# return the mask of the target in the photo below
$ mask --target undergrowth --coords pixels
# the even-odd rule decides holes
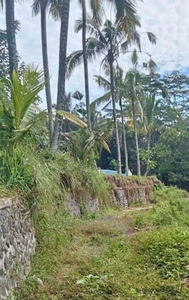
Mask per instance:
[[[118,209],[112,208],[99,214],[83,216],[79,219],[70,217],[66,211],[65,204],[66,190],[83,201],[90,197],[98,197],[102,206],[109,201],[109,189],[102,174],[84,164],[73,161],[68,154],[60,153],[54,154],[46,150],[34,155],[29,151],[25,153],[18,149],[10,159],[8,151],[4,158],[0,170],[1,174],[2,192],[8,195],[8,189],[13,194],[19,193],[33,217],[36,231],[37,243],[37,250],[32,263],[32,269],[25,282],[20,282],[14,296],[15,300],[67,300],[119,299],[134,300],[143,299],[147,300],[184,299],[189,299],[187,283],[189,279],[189,223],[188,219],[189,209],[188,194],[173,187],[167,188],[158,183],[151,198],[153,205],[152,209],[147,211],[136,208],[128,212],[122,212]],[[132,178],[128,180],[144,184],[147,179]]]
[[[4,191],[4,194],[8,194],[8,191],[15,191],[23,198],[27,208],[33,209],[41,205],[42,202],[48,200],[47,202],[51,205],[58,204],[63,205],[65,197],[65,192],[71,192],[76,198],[82,202],[91,197],[98,197],[101,205],[105,204],[109,199],[109,189],[104,179],[103,175],[94,168],[88,166],[83,163],[79,163],[73,160],[68,153],[57,152],[53,153],[47,149],[36,153],[36,150],[28,148],[27,151],[23,151],[22,145],[14,149],[1,151],[0,154],[0,185]]]
[[[189,206],[186,194],[175,188],[164,188],[155,191],[156,202],[151,210],[145,211],[132,210],[123,212],[112,209],[97,215],[95,219],[82,218],[77,220],[65,215],[58,209],[50,214],[39,216],[37,228],[38,245],[37,252],[34,258],[32,270],[26,281],[20,284],[15,294],[15,300],[39,300],[43,299],[68,300],[120,299],[133,300],[165,300],[170,299],[181,300],[188,300],[189,296],[187,283],[189,276],[189,239],[188,218]],[[139,225],[136,220],[139,216],[143,219]],[[169,213],[172,221],[164,221],[170,219]]]
[[[151,210],[143,214],[138,214],[133,220],[133,226],[140,228],[143,227],[147,227],[156,226],[154,227],[165,226],[180,225],[187,226],[189,225],[189,221],[188,217],[189,213],[189,201],[187,201],[188,194],[186,191],[180,190],[174,187],[164,187],[159,190],[155,190],[153,195],[153,199],[156,203]]]

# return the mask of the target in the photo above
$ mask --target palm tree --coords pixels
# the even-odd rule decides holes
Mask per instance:
[[[107,70],[107,66],[109,69],[110,81],[111,99],[112,97],[113,115],[116,138],[117,157],[118,163],[118,173],[121,173],[121,159],[120,146],[116,116],[115,92],[114,71],[114,64],[121,53],[127,53],[129,47],[132,43],[136,43],[140,51],[141,50],[140,39],[140,35],[136,30],[135,25],[128,29],[129,35],[126,36],[122,28],[124,23],[120,22],[113,24],[108,20],[105,21],[102,27],[97,24],[93,19],[87,19],[87,24],[86,24],[88,32],[91,34],[91,37],[87,38],[86,43],[86,47],[88,60],[93,61],[96,57],[100,55],[104,55],[101,65]],[[83,55],[83,49],[78,51],[74,51],[67,59],[67,71],[69,75],[70,75],[76,66],[82,63]],[[154,35],[148,32],[147,34],[149,38],[152,43],[156,43],[156,39]],[[78,30],[82,29],[82,22],[77,21]]]
[[[141,105],[140,104],[139,99],[140,98],[143,91],[142,82],[142,77],[141,73],[137,70],[138,60],[138,55],[136,50],[134,50],[131,57],[131,61],[133,65],[133,69],[130,70],[126,75],[126,83],[128,92],[127,95],[131,103],[134,132],[135,140],[136,151],[137,163],[137,175],[141,177],[141,167],[140,160],[139,145],[138,141],[137,124],[137,118],[136,113],[137,107]],[[151,58],[149,64],[147,65],[151,65]],[[141,111],[141,107],[140,106],[140,111]]]
[[[12,78],[12,73],[14,69],[17,71],[18,67],[17,46],[16,48],[16,24],[15,19],[14,6],[15,0],[5,0],[5,4],[6,20],[6,25],[7,37],[9,56],[9,70],[10,78]],[[1,6],[3,9],[4,0],[0,0]]]
[[[143,114],[141,115],[143,116],[142,120],[144,129],[146,134],[147,142],[147,155],[146,170],[144,175],[145,175],[146,177],[150,170],[150,149],[151,137],[154,127],[155,119],[157,112],[158,106],[160,102],[160,98],[159,100],[156,100],[155,93],[147,95],[145,95],[142,97],[141,101]]]
[[[144,67],[149,69],[150,75],[146,76],[137,70],[138,60],[138,55],[136,50],[134,50],[131,57],[131,61],[133,65],[133,69],[126,73],[126,82],[128,93],[127,97],[130,99],[132,109],[132,113],[134,130],[136,150],[137,162],[137,175],[141,176],[140,159],[139,146],[138,142],[137,123],[137,118],[136,113],[138,109],[139,115],[142,120],[147,137],[148,150],[150,146],[151,130],[152,121],[154,121],[154,112],[157,108],[158,102],[156,104],[154,96],[151,99],[150,95],[155,95],[158,90],[161,92],[163,97],[167,97],[167,93],[165,88],[160,83],[153,79],[154,72],[156,68],[156,64],[151,58],[147,63],[143,63]],[[150,161],[150,151],[148,151],[147,171],[146,175],[149,171],[148,169]]]
[[[59,64],[58,81],[57,102],[56,106],[58,110],[62,110],[63,105],[65,97],[65,92],[66,62],[67,48],[68,30],[69,20],[70,4],[70,0],[63,0],[62,3],[60,16],[61,18],[60,36],[59,53]],[[51,140],[51,149],[55,151],[58,147],[58,143],[59,129],[61,126],[61,120],[60,116],[56,113],[56,118],[55,118],[53,134]]]
[[[145,176],[149,174],[150,168],[150,157],[151,137],[154,130],[157,125],[155,121],[156,121],[156,116],[158,115],[159,105],[160,104],[162,99],[160,97],[161,95],[164,99],[168,97],[168,93],[166,89],[161,82],[158,81],[152,77],[145,76],[141,78],[141,79],[148,85],[143,87],[143,93],[142,97],[139,97],[140,106],[141,110],[141,119],[144,130],[146,135],[147,145],[147,158]],[[158,98],[157,100],[157,96],[158,94]]]
[[[50,136],[52,136],[53,129],[52,110],[52,106],[51,89],[50,84],[49,65],[48,60],[47,39],[46,17],[47,10],[49,7],[49,12],[55,17],[59,16],[58,15],[58,3],[56,3],[56,0],[34,0],[32,7],[33,14],[36,16],[40,13],[41,21],[41,33],[42,51],[43,65],[45,81],[45,88],[46,96],[47,108],[49,115],[49,122]]]
[[[89,85],[88,66],[87,54],[86,49],[86,35],[87,31],[86,24],[87,13],[86,8],[86,0],[79,0],[80,3],[82,7],[82,39],[83,59],[84,67],[85,87],[85,96],[87,115],[87,122],[89,131],[93,130],[92,129],[90,114],[90,102]],[[100,22],[100,13],[101,9],[100,9],[102,5],[100,0],[91,0],[89,4],[90,4],[90,7],[93,13],[93,18],[98,22]]]
[[[98,55],[104,54],[105,56],[102,61],[102,65],[107,68],[107,64],[110,69],[110,86],[112,102],[113,110],[113,115],[114,123],[116,138],[117,156],[118,164],[118,173],[122,174],[121,173],[121,159],[120,146],[117,123],[116,114],[115,98],[113,68],[114,61],[116,60],[119,55],[120,49],[124,43],[123,41],[125,37],[121,29],[121,23],[115,24],[114,25],[108,20],[105,21],[102,28],[97,25],[93,19],[87,19],[87,23],[86,25],[89,32],[93,37],[88,38],[85,45],[87,52],[87,56],[89,60],[93,60]],[[67,59],[68,64],[67,65],[67,70],[70,75],[76,65],[82,63],[83,54],[83,50],[79,50],[81,51],[76,51],[71,54]],[[80,29],[82,24],[78,22],[78,30]]]
[[[85,44],[86,38],[86,14],[87,16],[86,7],[86,0],[79,0],[80,3],[82,7],[82,41],[83,55],[84,69],[85,87],[85,98],[86,102],[87,118],[87,122],[89,131],[91,131],[91,127],[90,110],[90,103],[89,86],[88,68],[88,64],[86,50]]]
[[[114,0],[91,0],[90,2],[89,0],[89,5],[92,12],[92,18],[97,24],[101,25],[102,23],[102,18],[104,10],[103,7],[104,2],[111,3],[113,4],[116,11],[116,22],[122,21],[122,23],[127,25],[131,23],[131,19],[132,21],[132,26],[135,25],[141,26],[140,25],[139,19],[136,12],[135,2],[134,4],[133,1],[119,0],[120,1]],[[82,11],[82,38],[83,60],[84,66],[85,88],[85,96],[86,102],[87,118],[87,122],[89,130],[90,131],[91,131],[90,108],[89,82],[88,73],[88,63],[86,45],[86,38],[87,28],[86,24],[87,20],[86,4],[86,0],[79,0],[80,5],[81,3]],[[76,26],[76,32],[78,32],[78,27]],[[128,32],[128,27],[126,32],[127,34]],[[76,25],[77,25],[78,20],[77,22],[76,20]],[[123,26],[125,29],[124,25]]]
[[[121,112],[122,127],[123,141],[124,150],[125,166],[125,172],[126,176],[129,176],[128,155],[127,146],[126,133],[124,117],[123,104],[123,100],[125,100],[126,91],[125,84],[125,79],[124,74],[122,69],[118,67],[114,69],[114,79],[116,88],[115,93],[116,102],[119,102],[119,104]],[[97,106],[103,103],[106,103],[104,107],[102,108],[104,109],[109,105],[111,101],[110,99],[111,95],[111,91],[110,89],[111,85],[109,81],[101,76],[94,76],[96,81],[100,87],[103,87],[106,91],[106,93],[102,96],[92,102],[91,105],[93,109],[94,110],[96,106]]]
[[[91,165],[96,167],[96,160],[100,159],[99,158],[99,155],[103,147],[106,151],[110,152],[108,144],[109,139],[112,134],[112,122],[105,121],[99,118],[97,122],[97,120],[93,123],[93,130],[89,132],[88,129],[82,129],[73,131],[66,134],[67,139],[70,143],[70,149],[72,156],[76,159],[80,161],[84,161],[90,164]]]

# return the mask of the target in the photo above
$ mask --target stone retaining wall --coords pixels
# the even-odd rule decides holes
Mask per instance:
[[[12,289],[16,286],[19,279],[24,279],[30,271],[31,259],[35,251],[36,242],[34,233],[34,229],[32,225],[31,221],[25,210],[18,204],[13,204],[10,199],[0,199],[0,300],[8,299],[8,295]]]
[[[111,176],[106,175],[104,177],[110,187],[110,198],[108,201],[108,205],[114,204],[119,205],[125,209],[131,205],[135,203],[140,202],[144,204],[148,203],[150,200],[150,195],[153,189],[153,187],[160,184],[160,181],[155,178],[149,178],[145,177],[138,180],[134,178],[129,177],[125,177]],[[71,193],[67,193],[66,207],[72,216],[81,216],[84,210],[89,213],[94,213],[99,211],[100,205],[97,197],[95,197],[82,201],[82,199],[75,197]]]

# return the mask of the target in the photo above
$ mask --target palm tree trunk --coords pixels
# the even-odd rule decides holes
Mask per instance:
[[[124,148],[125,164],[125,172],[126,176],[129,176],[129,173],[128,158],[127,144],[126,137],[126,133],[124,121],[123,114],[122,99],[120,99],[120,107],[121,111],[122,127],[123,138]]]
[[[151,136],[149,132],[147,135],[147,157],[146,170],[144,176],[147,176],[150,170],[150,148]]]
[[[63,0],[62,6],[61,17],[60,41],[59,50],[59,67],[58,82],[57,103],[57,107],[56,105],[57,110],[61,110],[63,106],[65,99],[65,92],[66,62],[67,46],[68,32],[69,20],[70,4],[70,0]],[[58,147],[59,128],[61,127],[61,117],[57,114],[56,113],[56,118],[55,120],[53,133],[51,141],[51,149],[55,151]]]
[[[91,122],[90,107],[89,90],[89,84],[88,67],[88,62],[86,52],[86,0],[82,0],[82,40],[83,56],[84,68],[85,86],[85,94],[86,102],[87,118],[87,122],[89,131],[91,131]]]
[[[10,78],[12,78],[12,73],[14,68],[17,72],[18,66],[17,52],[16,43],[15,22],[14,9],[14,0],[7,0],[5,1],[6,17],[6,21],[7,39],[8,43],[9,59],[9,66]]]
[[[137,175],[140,176],[141,176],[140,160],[139,150],[138,139],[136,124],[136,116],[135,111],[134,98],[132,96],[132,105],[133,121],[134,126],[135,142],[136,148],[137,164]]]
[[[52,111],[52,107],[51,90],[50,85],[49,66],[48,61],[47,42],[47,38],[46,19],[46,7],[41,5],[41,31],[42,49],[42,53],[43,63],[45,82],[45,86],[46,98],[47,108],[49,116],[49,123],[50,137],[52,137],[53,128]]]
[[[111,91],[112,100],[113,114],[114,124],[116,139],[117,156],[118,166],[118,170],[117,168],[118,174],[120,174],[122,173],[121,168],[121,158],[120,143],[118,130],[118,126],[117,122],[116,113],[115,94],[114,87],[113,67],[113,62],[110,58],[109,61],[110,69],[110,73]],[[113,56],[112,52],[111,54],[110,52],[110,56]]]

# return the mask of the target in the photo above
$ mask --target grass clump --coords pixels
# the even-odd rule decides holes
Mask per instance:
[[[139,213],[133,220],[133,225],[138,228],[145,227],[154,227],[167,226],[178,225],[189,226],[188,214],[189,216],[189,202],[187,198],[189,194],[185,191],[180,190],[176,188],[170,187],[172,188],[164,187],[163,186],[162,190],[156,190],[154,193],[154,199],[156,199],[157,204],[153,206],[153,208],[144,214]]]
[[[155,187],[153,193],[152,197],[152,201],[156,202],[165,201],[174,200],[178,200],[189,197],[188,196],[188,193],[184,190],[179,189],[176,187],[171,186],[169,187],[165,186],[161,184],[161,186],[159,187]]]
[[[59,177],[55,179],[61,186],[65,191],[70,192],[78,199],[87,200],[93,197],[98,197],[102,204],[106,202],[109,197],[109,190],[108,186],[105,181],[103,175],[96,170],[96,169],[86,165],[83,163],[78,163],[73,160],[68,153],[60,153],[62,152],[52,154],[51,152],[47,153],[47,151],[41,153],[40,158],[44,166],[44,172],[48,166],[52,173]],[[38,178],[43,178],[43,176],[39,175]],[[47,184],[43,185],[46,186]]]

